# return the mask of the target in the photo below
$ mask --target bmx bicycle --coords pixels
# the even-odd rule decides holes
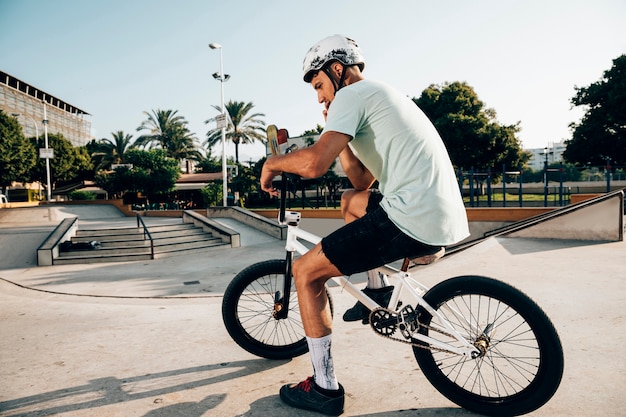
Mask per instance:
[[[330,279],[370,310],[369,325],[379,336],[411,346],[416,360],[425,377],[440,393],[459,406],[481,414],[497,416],[521,415],[538,409],[554,395],[561,381],[564,365],[562,346],[554,326],[539,306],[524,293],[509,285],[491,278],[470,275],[448,278],[429,289],[415,278],[419,263],[429,263],[442,254],[438,253],[412,261],[405,259],[400,268],[388,265],[378,268],[378,272],[387,275],[394,288],[388,305],[379,305],[343,276]],[[299,228],[300,212],[285,210],[287,176],[283,173],[279,222],[288,226],[285,258],[260,262],[247,267],[235,276],[225,291],[222,306],[223,321],[229,334],[238,345],[252,354],[269,359],[289,359],[306,353],[308,349],[299,311],[297,294],[292,275],[293,255],[306,253],[310,246],[322,241],[320,237]],[[326,289],[332,313],[333,307],[331,295]]]

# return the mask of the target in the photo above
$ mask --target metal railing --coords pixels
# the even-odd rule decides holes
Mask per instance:
[[[154,259],[154,241],[148,229],[143,220],[139,214],[138,213],[136,217],[137,219],[137,228],[142,227],[143,227],[143,231],[144,241],[146,240],[146,236],[150,241],[150,249],[151,259]]]

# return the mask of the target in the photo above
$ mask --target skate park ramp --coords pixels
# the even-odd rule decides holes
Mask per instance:
[[[624,232],[624,191],[621,190],[597,197],[533,218],[518,223],[507,230],[507,235],[511,237],[532,238],[541,238],[594,241],[622,241]],[[488,235],[499,234],[495,230]]]
[[[549,239],[608,242],[615,241],[624,241],[624,217],[626,213],[624,207],[624,190],[619,190],[536,216],[487,232],[482,236],[448,248],[448,254],[460,251],[492,237],[504,236],[514,238],[541,239]]]

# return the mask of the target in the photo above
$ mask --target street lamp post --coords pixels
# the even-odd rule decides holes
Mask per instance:
[[[548,155],[553,153],[554,152],[547,150],[550,149],[546,146],[544,149],[545,160],[544,163],[544,207],[547,207],[548,203],[547,201],[548,197],[548,189],[549,185],[548,174]]]
[[[220,53],[220,73],[214,73],[213,76],[216,80],[220,81],[221,89],[221,119],[217,126],[219,126],[221,122],[222,146],[222,164],[223,186],[223,206],[227,208],[227,198],[228,194],[227,183],[227,165],[225,149],[226,147],[226,115],[224,99],[224,84],[231,76],[224,74],[223,67],[223,62],[222,45],[217,43],[210,43],[209,46],[212,49],[219,49]]]
[[[49,146],[48,141],[48,128],[47,109],[45,100],[43,104],[44,106],[44,117],[43,121],[44,127],[45,149],[45,153],[44,155],[46,162],[47,193],[47,202],[51,202],[51,190],[50,167],[50,157],[48,153]]]

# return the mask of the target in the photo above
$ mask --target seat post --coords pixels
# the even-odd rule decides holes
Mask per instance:
[[[406,272],[407,272],[408,269],[411,261],[410,260],[409,258],[404,258],[403,265],[402,263],[401,271]]]

